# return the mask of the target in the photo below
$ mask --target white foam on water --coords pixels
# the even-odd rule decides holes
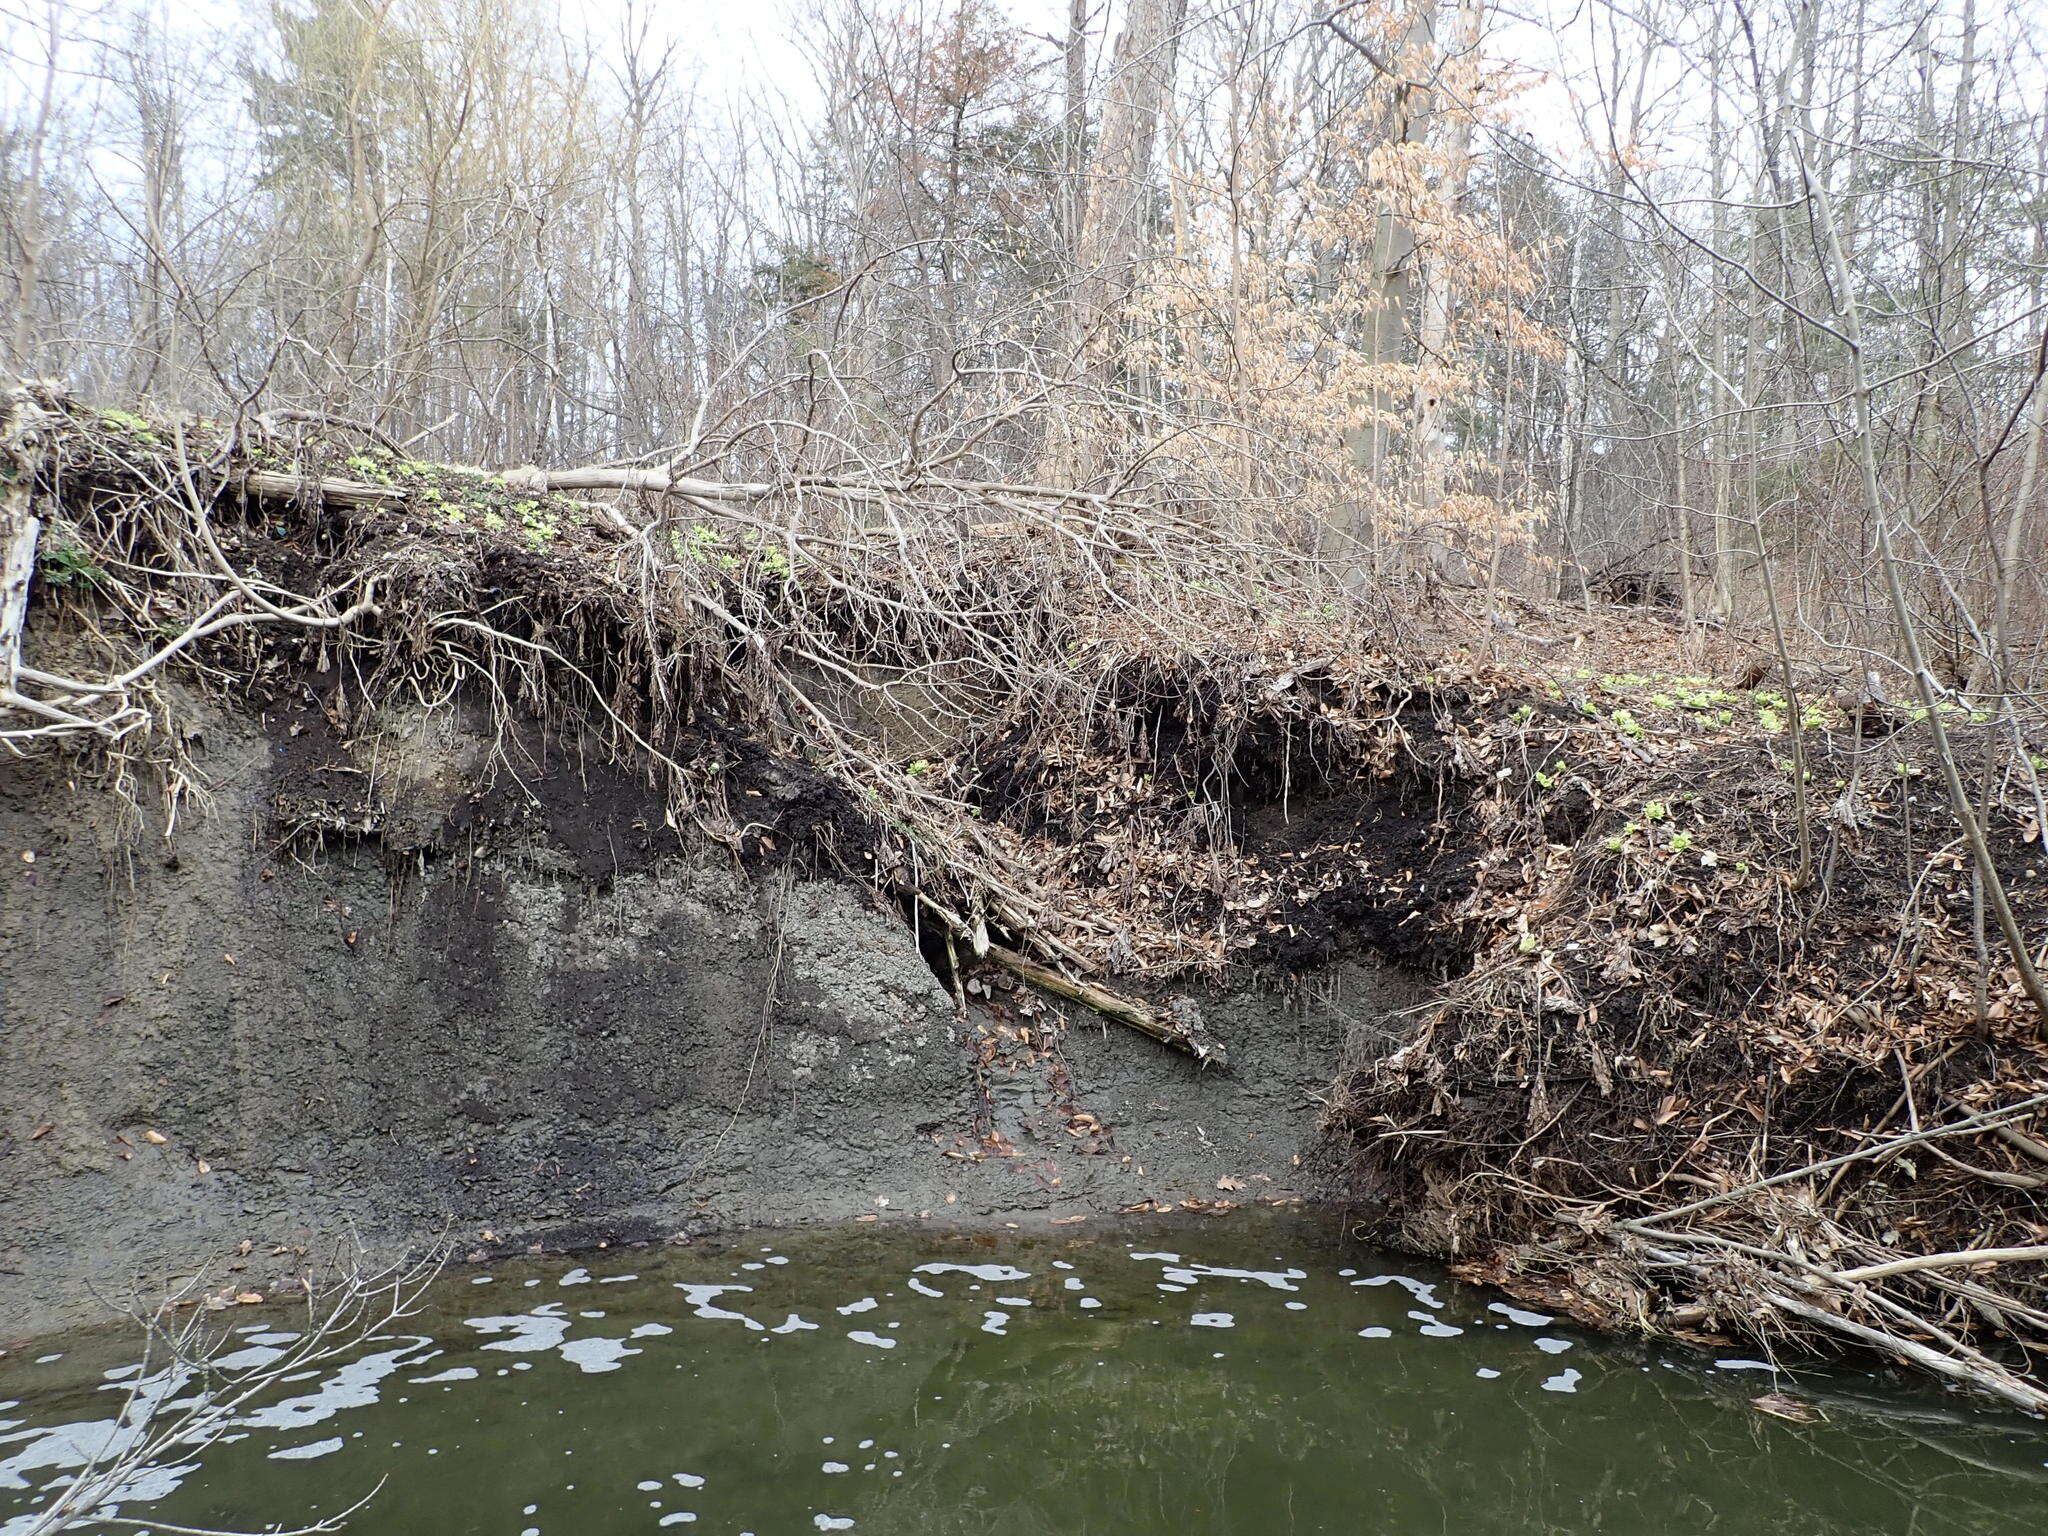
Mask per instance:
[[[1575,1369],[1568,1369],[1563,1372],[1542,1382],[1542,1390],[1568,1394],[1576,1392],[1578,1382],[1583,1379],[1581,1373]]]
[[[642,1353],[628,1345],[623,1338],[593,1337],[575,1340],[559,1346],[559,1354],[586,1373],[596,1374],[617,1370],[623,1357]]]
[[[250,1346],[215,1357],[212,1363],[219,1368],[231,1370],[253,1369],[268,1365],[284,1357],[285,1351],[277,1347],[261,1345]]]
[[[1190,1318],[1191,1326],[1226,1329],[1234,1327],[1234,1315],[1227,1312],[1194,1313]]]
[[[1384,1274],[1352,1280],[1351,1285],[1377,1287],[1389,1284],[1396,1284],[1406,1289],[1422,1305],[1433,1309],[1439,1308],[1444,1304],[1437,1298],[1433,1285],[1403,1275],[1393,1274]]]
[[[367,1406],[377,1401],[380,1395],[379,1383],[398,1369],[428,1341],[412,1338],[393,1350],[376,1352],[345,1363],[315,1391],[248,1413],[240,1422],[256,1428],[293,1429],[324,1421],[346,1408]]]
[[[504,1333],[510,1335],[483,1345],[483,1349],[517,1353],[549,1351],[558,1346],[567,1336],[571,1324],[558,1303],[546,1303],[529,1313],[466,1319],[467,1326],[487,1334]]]
[[[1167,1266],[1163,1271],[1163,1281],[1175,1287],[1191,1287],[1205,1278],[1253,1281],[1279,1291],[1293,1292],[1299,1290],[1294,1281],[1306,1278],[1306,1272],[1296,1268],[1268,1271],[1192,1263],[1181,1264],[1177,1255],[1150,1255],[1132,1254],[1133,1259],[1158,1259],[1166,1261]]]
[[[753,1287],[741,1285],[700,1284],[676,1283],[675,1288],[683,1291],[696,1316],[704,1319],[738,1321],[751,1331],[765,1331],[765,1326],[747,1315],[711,1305],[717,1297],[730,1292],[751,1293]]]
[[[897,1341],[886,1336],[863,1330],[850,1331],[847,1336],[857,1342],[881,1349],[893,1349],[896,1345]]]
[[[276,1450],[269,1453],[268,1460],[311,1460],[331,1454],[344,1448],[345,1442],[342,1437],[337,1436],[304,1445]]]
[[[1031,1278],[1030,1272],[1007,1265],[997,1264],[978,1265],[936,1261],[915,1266],[914,1274],[942,1274],[953,1273],[964,1274],[981,1281],[992,1282],[1015,1281]]]

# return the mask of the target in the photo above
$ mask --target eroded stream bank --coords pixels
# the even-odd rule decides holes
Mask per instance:
[[[302,722],[215,716],[193,741],[215,787],[203,812],[184,817],[173,843],[126,820],[114,798],[72,787],[60,760],[14,767],[0,781],[1,1102],[10,1108],[0,1266],[0,1343],[102,1314],[98,1295],[148,1294],[224,1254],[223,1286],[266,1290],[344,1230],[389,1251],[446,1236],[465,1255],[659,1241],[742,1225],[857,1219],[1068,1221],[1155,1203],[1250,1204],[1313,1194],[1315,1115],[1349,1038],[1398,1026],[1417,984],[1365,962],[1337,966],[1285,994],[1248,988],[1204,1003],[1236,1064],[1221,1073],[991,975],[974,981],[963,1020],[901,916],[845,882],[748,872],[687,850],[628,779],[569,761],[545,763],[519,797],[474,795],[480,740],[426,721],[386,735],[375,815],[330,743],[309,750]],[[282,846],[292,816],[327,820],[326,840]]]
[[[655,1239],[764,1219],[1069,1217],[1344,1192],[1391,1246],[1444,1256],[1586,1322],[1712,1344],[1868,1349],[2044,1414],[2047,995],[2025,954],[2048,918],[2037,742],[1961,702],[1909,711],[1778,651],[1776,676],[1731,632],[1717,662],[1666,627],[1525,605],[1518,647],[1435,592],[1353,591],[1314,553],[1120,496],[932,480],[859,489],[917,517],[857,528],[800,483],[743,492],[745,507],[578,501],[539,470],[497,474],[218,421],[154,420],[25,385],[6,402],[11,629],[25,765],[0,783],[6,879],[0,1172],[11,1203],[0,1332],[71,1315],[90,1280],[147,1290],[222,1244],[248,1261],[234,1285],[302,1266],[307,1236],[353,1226],[391,1247],[452,1231],[466,1252]],[[1024,978],[1163,1042],[1066,1028]],[[1406,1028],[1383,962],[1440,983]],[[2015,962],[1987,946],[1989,908]]]
[[[1330,1222],[1292,1213],[1239,1211],[1224,1219],[1127,1220],[1101,1232],[937,1234],[897,1225],[738,1235],[655,1252],[459,1267],[443,1276],[425,1310],[352,1357],[276,1387],[209,1446],[135,1480],[121,1506],[127,1517],[236,1528],[337,1512],[389,1477],[358,1523],[390,1536],[468,1531],[601,1535],[647,1530],[1115,1533],[1119,1536],[1498,1533],[1715,1530],[1741,1536],[2011,1536],[2036,1531],[2048,1499],[2048,1451],[2035,1424],[1968,1407],[1909,1383],[1857,1373],[1780,1373],[1756,1358],[1623,1346],[1447,1278],[1435,1268],[1334,1241]],[[133,1386],[133,1335],[102,1329],[51,1342],[38,1357],[0,1363],[0,1533],[26,1525]],[[293,1314],[268,1307],[234,1320],[230,1357],[249,1370],[292,1344]]]

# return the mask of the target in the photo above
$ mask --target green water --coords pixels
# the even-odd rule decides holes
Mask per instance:
[[[1789,1376],[1746,1362],[1605,1343],[1420,1266],[1337,1245],[1313,1219],[1229,1219],[1071,1235],[971,1237],[869,1226],[449,1273],[431,1309],[349,1362],[282,1387],[227,1438],[144,1476],[120,1511],[129,1518],[251,1530],[341,1509],[388,1479],[351,1529],[379,1536],[603,1536],[632,1532],[1044,1533],[1161,1536],[1335,1532],[1399,1536],[1561,1533],[1976,1533],[2038,1533],[2048,1526],[2048,1431],[1914,1384],[1853,1372]],[[122,1332],[100,1330],[0,1361],[0,1536],[23,1531],[80,1444],[98,1444],[125,1388]],[[1806,1398],[1823,1418],[1789,1424],[1749,1405],[1771,1389]],[[249,1319],[237,1347],[274,1348],[284,1324]]]

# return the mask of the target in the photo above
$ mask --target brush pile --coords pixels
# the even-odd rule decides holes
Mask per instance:
[[[684,828],[753,861],[800,859],[867,884],[954,960],[987,959],[1214,1063],[1224,1054],[1188,1009],[1152,1003],[1159,990],[1371,951],[1441,979],[1441,1001],[1402,1047],[1347,1066],[1326,1117],[1334,1155],[1383,1235],[1599,1323],[1706,1339],[1855,1343],[2043,1412],[2048,1325],[2048,1038],[2029,983],[1987,914],[2002,894],[2023,933],[2048,937],[2041,767],[2021,720],[1942,705],[1999,882],[1972,860],[1924,720],[1864,696],[1820,697],[1810,670],[1739,688],[1699,674],[1662,622],[1641,633],[1521,607],[1525,633],[1405,595],[1362,597],[1292,542],[1244,532],[1186,481],[1131,473],[1073,489],[962,477],[959,464],[805,462],[743,483],[692,477],[693,465],[495,472],[419,462],[348,422],[146,419],[30,387],[12,392],[0,438],[0,746],[79,752],[129,795],[195,793],[177,710],[195,687],[261,709],[317,710],[340,740],[372,730],[380,708],[480,710],[504,727],[503,774],[520,774],[519,733],[533,731],[641,774]],[[1637,655],[1631,671],[1599,667],[1603,647]]]
[[[1776,1343],[1828,1332],[2043,1412],[2048,1333],[2048,1035],[2026,979],[2004,951],[1924,732],[1910,717],[1812,710],[1796,755],[1784,735],[1713,743],[1644,734],[1639,761],[1584,763],[1567,747],[1534,776],[1542,796],[1520,832],[1488,839],[1504,858],[1482,879],[1464,914],[1487,937],[1413,1041],[1344,1080],[1332,1115],[1360,1187],[1378,1198],[1392,1240],[1465,1259],[1472,1272],[1606,1326]],[[2037,946],[2048,933],[2048,851],[2044,853],[2038,763],[2002,723],[1968,719],[1950,727],[2014,917]]]

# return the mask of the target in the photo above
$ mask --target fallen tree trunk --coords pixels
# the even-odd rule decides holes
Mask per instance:
[[[271,471],[251,469],[243,473],[236,481],[245,493],[263,499],[301,500],[310,499],[342,506],[395,507],[407,504],[412,498],[406,489],[339,478],[303,476]]]
[[[516,489],[557,492],[600,490],[637,491],[660,495],[670,494],[712,501],[753,501],[769,495],[775,488],[766,484],[730,484],[671,475],[666,469],[601,468],[597,467],[552,471],[523,467],[505,472],[503,478]]]

